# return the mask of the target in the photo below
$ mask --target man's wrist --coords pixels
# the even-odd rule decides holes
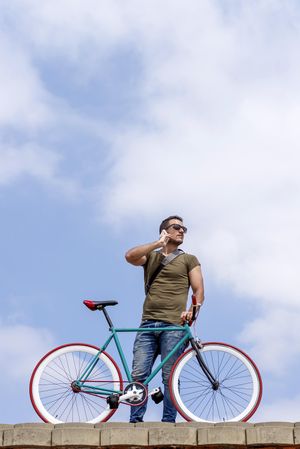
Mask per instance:
[[[203,306],[203,301],[202,303],[198,302],[196,304],[192,304],[191,306],[192,308],[195,307],[199,307]]]

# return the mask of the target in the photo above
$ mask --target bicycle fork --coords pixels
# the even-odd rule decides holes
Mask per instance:
[[[195,352],[196,356],[196,358],[202,370],[211,384],[214,391],[218,390],[220,384],[219,383],[214,377],[205,363],[204,359],[203,358],[199,349],[199,343],[201,343],[193,338],[190,341],[192,347]]]

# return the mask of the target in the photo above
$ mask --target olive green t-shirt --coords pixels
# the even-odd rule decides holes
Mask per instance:
[[[142,320],[155,320],[168,322],[174,324],[181,324],[180,316],[182,312],[186,310],[188,292],[190,285],[188,273],[194,268],[200,264],[198,260],[195,256],[184,253],[179,255],[164,267],[154,280],[147,295],[144,302]],[[163,253],[154,251],[149,254],[147,261],[144,266],[144,276],[145,286],[149,281],[151,276],[164,258]]]

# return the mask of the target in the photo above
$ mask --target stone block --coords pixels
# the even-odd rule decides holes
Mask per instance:
[[[120,428],[109,428],[101,430],[101,439],[100,437],[101,446],[115,446],[119,445],[123,446],[127,445],[134,446],[148,446],[148,430],[145,428],[137,428],[131,425],[131,428],[122,428],[122,431],[120,433]]]
[[[242,426],[237,426],[234,424],[228,425],[230,424],[224,425],[223,425],[198,428],[198,432],[197,439],[198,445],[216,445],[220,444],[237,445],[246,445],[246,437],[245,428]]]
[[[149,430],[149,446],[159,446],[163,445],[170,446],[191,446],[197,444],[197,429],[193,427],[186,427],[164,426],[160,426],[156,427],[151,427]]]
[[[11,429],[3,430],[2,433],[2,445],[5,446],[12,446],[13,444],[13,428]]]
[[[300,423],[296,423],[299,425],[296,426],[295,424],[294,431],[294,442],[296,445],[300,445]]]
[[[14,429],[12,428],[15,426],[8,424],[0,424],[0,447],[3,446],[3,440],[4,430]]]
[[[286,423],[276,422],[271,422],[267,423],[259,423],[250,428],[246,428],[246,440],[248,445],[262,445],[279,444],[290,445],[294,444],[294,424],[285,422]]]
[[[100,430],[94,428],[94,425],[83,426],[79,424],[75,426],[66,425],[60,428],[55,428],[52,432],[52,446],[82,446],[87,447],[100,445]]]
[[[16,426],[12,429],[4,430],[3,433],[3,446],[19,446],[23,447],[26,446],[30,447],[43,446],[51,446],[51,428],[36,428],[31,426],[29,427]]]

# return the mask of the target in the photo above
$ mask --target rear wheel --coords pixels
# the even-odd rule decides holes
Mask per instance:
[[[95,392],[85,392],[76,387],[75,381],[82,375],[93,359],[99,352],[99,348],[84,344],[70,344],[56,348],[44,356],[36,366],[31,377],[30,386],[30,393],[31,401],[38,415],[46,422],[56,423],[73,422],[80,422],[95,423],[108,420],[116,410],[110,409],[106,401],[107,395],[101,395]],[[114,360],[106,352],[101,352],[95,365],[84,384],[87,387],[101,387],[115,391],[121,391],[123,387],[120,371]]]
[[[179,413],[188,421],[212,422],[247,421],[255,412],[260,402],[262,394],[262,383],[260,374],[254,362],[243,352],[239,349],[223,343],[205,343],[200,351],[205,363],[214,377],[219,383],[219,387],[214,389],[197,362],[195,350],[191,349],[181,355],[175,363],[170,378],[170,390],[172,399]]]

